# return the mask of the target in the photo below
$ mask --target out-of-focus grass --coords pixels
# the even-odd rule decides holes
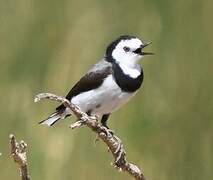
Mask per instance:
[[[213,30],[212,17],[212,8],[213,2],[209,0],[170,1],[164,0],[138,1],[65,1],[52,1],[30,0],[12,1],[0,1],[0,88],[1,98],[0,105],[1,109],[0,132],[0,170],[1,168],[0,179],[18,179],[18,173],[15,165],[9,157],[8,135],[13,132],[18,138],[22,138],[29,144],[28,151],[29,162],[32,179],[43,179],[47,180],[58,179],[62,180],[75,179],[81,180],[86,179],[129,179],[131,178],[114,170],[109,164],[111,158],[103,144],[93,145],[94,134],[85,128],[73,131],[68,129],[68,125],[74,118],[70,118],[52,128],[48,128],[37,125],[38,121],[44,118],[52,111],[56,104],[47,102],[33,104],[33,96],[37,93],[43,91],[51,91],[64,96],[72,86],[90,66],[103,56],[106,45],[121,34],[131,34],[136,35],[146,41],[154,41],[149,50],[155,52],[156,56],[144,58],[141,63],[144,67],[145,77],[143,87],[136,96],[127,105],[111,116],[110,125],[122,139],[126,147],[129,158],[143,168],[147,179],[158,180],[172,179],[176,180],[213,179],[213,142],[213,109],[213,80],[213,44],[211,39]]]

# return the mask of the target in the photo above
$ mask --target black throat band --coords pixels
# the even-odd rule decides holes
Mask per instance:
[[[116,62],[112,62],[113,74],[113,76],[116,82],[121,89],[122,91],[127,92],[134,92],[139,89],[143,81],[143,77],[144,77],[143,73],[143,69],[141,67],[141,73],[137,78],[133,78],[128,75],[124,73],[120,66]]]

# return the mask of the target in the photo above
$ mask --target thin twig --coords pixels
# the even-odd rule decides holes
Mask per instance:
[[[19,144],[16,140],[14,135],[12,133],[9,137],[10,141],[11,151],[11,155],[16,163],[18,164],[20,172],[20,177],[21,175],[22,180],[30,180],[30,176],[28,170],[27,158],[26,153],[27,144],[23,141],[22,140]]]
[[[74,123],[69,126],[73,129],[80,127],[83,125],[87,126],[94,131],[103,142],[107,145],[115,160],[112,164],[115,167],[120,171],[125,171],[138,180],[145,180],[145,178],[141,170],[135,165],[126,161],[126,154],[122,143],[120,139],[112,133],[112,131],[106,128],[99,123],[97,117],[89,116],[85,113],[80,110],[80,108],[71,103],[66,98],[50,93],[42,93],[37,95],[36,96],[34,100],[36,102],[37,102],[44,99],[48,99],[62,103],[65,106],[71,109],[72,111],[76,116],[78,120]]]

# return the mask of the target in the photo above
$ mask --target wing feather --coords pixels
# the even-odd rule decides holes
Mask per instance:
[[[69,92],[66,97],[69,101],[70,100],[75,96],[76,96],[81,93],[84,92],[94,89],[98,88],[103,82],[103,81],[108,75],[112,73],[112,67],[111,63],[108,62],[103,59],[98,63],[94,65],[92,69],[85,74],[73,87]],[[59,106],[55,109],[58,110],[65,109],[64,105],[63,104]]]

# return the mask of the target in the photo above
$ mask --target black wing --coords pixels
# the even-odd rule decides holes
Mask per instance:
[[[93,68],[77,82],[74,86],[69,92],[66,97],[69,101],[70,100],[75,96],[76,96],[81,93],[84,92],[94,89],[98,88],[103,82],[103,81],[108,75],[112,73],[112,64],[104,60],[103,60],[96,64],[95,64]],[[60,110],[65,109],[65,106],[62,104],[56,108],[56,110]]]

